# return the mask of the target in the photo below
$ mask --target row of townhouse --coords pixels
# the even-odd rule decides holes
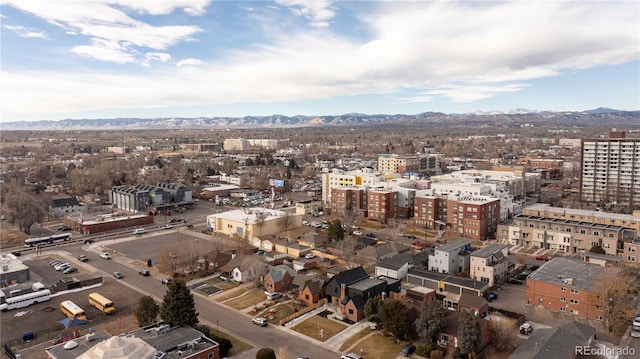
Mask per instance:
[[[640,211],[636,211],[633,215],[616,214],[604,212],[558,208],[543,204],[538,204],[525,208],[521,214],[515,216],[512,223],[499,226],[498,237],[500,242],[512,245],[521,245],[527,247],[555,250],[567,254],[583,254],[596,245],[602,247],[608,255],[620,256],[627,262],[639,262],[636,253],[640,251],[640,244],[637,239],[639,234],[640,218]]]

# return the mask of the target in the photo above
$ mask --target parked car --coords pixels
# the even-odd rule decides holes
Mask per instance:
[[[171,284],[171,278],[162,278],[161,280],[161,284],[167,285],[167,286]]]
[[[58,264],[62,263],[61,261],[57,260],[53,260],[49,262],[49,264],[52,268],[53,267]]]
[[[311,222],[305,220],[306,221],[304,221],[301,223],[305,226],[310,226],[311,224]]]
[[[111,259],[111,257],[110,253],[106,252],[102,252],[100,255],[101,258],[106,259]]]
[[[376,238],[376,235],[373,233],[368,233],[367,232],[366,237],[375,238]]]
[[[630,335],[635,338],[640,338],[640,326],[638,326],[634,325],[633,327],[632,325],[632,330]]]
[[[542,261],[548,261],[550,258],[548,256],[544,255],[539,255],[535,257],[535,260]]]
[[[354,235],[359,236],[363,235],[363,232],[359,230],[356,230],[351,233]]]
[[[484,295],[485,299],[489,302],[493,302],[492,301],[497,299],[498,297],[497,293],[493,292],[486,292]]]
[[[12,251],[11,254],[17,257],[20,256],[21,256],[21,252],[19,251]]]
[[[55,264],[54,268],[56,271],[60,271],[62,267],[66,266],[70,266],[70,263],[60,263],[56,265]]]
[[[268,322],[266,318],[262,317],[252,318],[252,323],[253,323],[262,327],[267,326],[268,324]]]
[[[69,267],[62,271],[63,274],[68,274],[77,272],[79,270],[75,267],[71,266],[72,267]]]
[[[181,220],[177,218],[174,218],[170,220],[169,223],[176,223],[181,221]]]
[[[113,277],[117,279],[122,279],[123,277],[123,275],[119,272],[115,271],[117,272],[113,272]]]
[[[524,284],[523,283],[523,282],[515,278],[508,278],[507,280],[507,284],[520,285]]]
[[[306,259],[312,259],[316,257],[314,253],[307,253],[305,256]]]
[[[637,315],[634,319],[632,323],[633,326],[639,326],[640,328],[640,315]]]
[[[533,327],[530,323],[526,322],[520,326],[519,331],[522,334],[526,335],[530,335],[533,331]]]
[[[416,350],[416,346],[412,344],[406,346],[401,349],[400,354],[405,357],[411,356]]]
[[[363,359],[362,356],[359,355],[354,353],[349,353],[341,356],[341,359]]]
[[[270,300],[274,300],[278,299],[282,297],[282,293],[278,292],[272,292],[267,295],[267,299]]]
[[[148,270],[140,270],[138,273],[143,276],[150,276],[150,271]]]
[[[90,259],[85,255],[80,255],[76,258],[82,262],[86,262]]]
[[[416,239],[416,236],[412,235],[407,235],[406,238],[411,239]]]
[[[527,279],[530,274],[530,273],[525,271],[517,275],[515,278],[522,281]]]
[[[92,239],[86,239],[85,241],[84,239],[84,244],[87,244],[94,243],[94,240]]]

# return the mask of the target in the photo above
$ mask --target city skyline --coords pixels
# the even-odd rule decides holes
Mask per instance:
[[[606,107],[622,110],[640,110],[640,3],[633,1],[589,2],[428,2],[318,1],[280,0],[269,2],[188,0],[127,2],[118,0],[28,2],[1,0],[2,40],[2,121],[62,120],[67,118],[260,116],[265,115],[336,115],[348,113],[385,114],[429,112],[462,113],[478,111],[508,111],[522,107],[530,110],[575,111]]]

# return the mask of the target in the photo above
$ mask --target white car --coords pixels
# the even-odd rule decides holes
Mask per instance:
[[[352,234],[358,236],[364,235],[363,234],[363,232],[359,230],[355,230],[357,231],[353,231]]]
[[[282,297],[282,293],[278,292],[272,292],[267,295],[267,299],[270,300],[274,300],[278,299]]]
[[[111,257],[110,253],[106,252],[102,252],[100,255],[101,258],[106,259],[111,259]]]
[[[315,254],[313,253],[307,253],[305,256],[306,259],[311,259],[315,258]]]
[[[632,325],[632,330],[630,335],[635,338],[640,338],[640,326],[638,326],[634,325],[633,327]]]
[[[635,326],[640,327],[640,315],[637,315],[634,319],[632,325]]]
[[[302,224],[306,226],[310,226],[311,224],[310,222],[305,220],[305,221],[302,222]]]
[[[252,321],[255,324],[261,326],[267,326],[268,322],[266,318],[262,317],[257,317],[259,318],[253,318]]]
[[[173,228],[173,226],[169,224],[166,224],[160,227],[160,228],[164,230],[167,230]]]

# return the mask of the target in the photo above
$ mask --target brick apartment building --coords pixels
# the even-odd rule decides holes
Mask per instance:
[[[332,200],[330,204],[331,212],[339,214],[344,213],[355,213],[359,212],[364,214],[366,210],[365,203],[364,190],[361,188],[331,188],[331,196]]]
[[[369,219],[377,221],[381,223],[387,223],[387,220],[396,217],[397,198],[398,196],[397,192],[388,190],[371,190],[367,192],[367,216]]]

